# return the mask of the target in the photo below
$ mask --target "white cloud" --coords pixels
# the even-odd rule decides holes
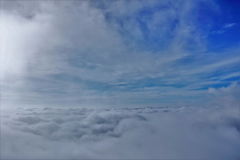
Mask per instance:
[[[43,34],[42,30],[47,27],[41,22],[42,21],[37,20],[33,22],[32,21],[28,21],[20,16],[9,15],[4,13],[3,12],[0,16],[0,20],[1,26],[0,30],[1,34],[1,43],[0,66],[1,80],[13,76],[21,76],[26,73],[27,67],[28,61],[30,61],[30,55],[31,57],[34,52],[36,52],[36,44],[37,46],[39,42],[40,43],[37,39],[33,39],[33,37],[38,37],[42,34]],[[41,27],[39,26],[41,23]]]
[[[238,82],[235,82],[230,85],[226,87],[222,87],[217,89],[213,88],[209,88],[208,90],[210,94],[216,98],[213,99],[219,103],[218,105],[221,105],[226,107],[227,108],[231,107],[229,108],[235,107],[235,111],[236,109],[237,113],[240,108],[240,99],[239,101],[240,95],[240,86]]]
[[[8,29],[12,27],[12,32],[1,31],[6,44],[4,44],[6,52],[1,52],[1,74],[5,77],[1,84],[3,101],[22,103],[74,103],[93,104],[97,105],[101,103],[111,105],[128,101],[132,93],[134,101],[147,97],[154,99],[165,98],[162,93],[169,95],[174,95],[174,87],[155,86],[144,93],[146,86],[140,86],[138,91],[132,90],[127,90],[127,86],[133,85],[142,80],[158,78],[162,85],[187,83],[192,85],[204,83],[199,75],[210,73],[217,70],[238,64],[240,58],[231,56],[220,58],[207,58],[203,56],[198,59],[197,54],[186,49],[193,47],[199,51],[205,51],[204,42],[192,20],[195,15],[190,13],[196,8],[198,3],[194,1],[187,1],[183,3],[179,1],[153,1],[149,2],[143,1],[118,1],[109,3],[90,1],[75,1],[67,2],[63,1],[45,2],[38,1],[29,3],[19,0],[17,4],[4,1],[2,9],[1,20],[3,28]],[[153,9],[157,6],[164,9],[158,10],[149,18],[142,19],[148,28],[150,36],[156,36],[161,40],[159,44],[168,39],[167,45],[158,51],[142,50],[137,41],[145,39],[136,15],[148,7]],[[187,87],[176,88],[176,97],[181,91],[189,95],[196,95],[200,92],[194,92]],[[181,63],[185,58],[197,56],[197,60],[190,63]],[[171,26],[174,21],[180,23],[172,30]],[[120,100],[111,100],[121,94]],[[122,25],[118,24],[119,19],[124,21]]]
[[[237,24],[235,23],[230,23],[226,24],[222,27],[226,29],[227,28],[231,28]]]
[[[1,159],[85,159],[99,158],[106,159],[122,158],[128,159],[239,159],[240,138],[239,99],[239,83],[217,89],[209,88],[210,97],[205,90],[194,90],[205,85],[220,83],[224,78],[233,77],[240,74],[235,71],[228,73],[216,80],[214,76],[208,79],[202,78],[218,71],[237,68],[239,63],[238,49],[234,48],[233,52],[196,54],[200,52],[205,52],[205,43],[203,38],[199,33],[193,21],[196,1],[126,1],[122,0],[109,2],[101,1],[43,1],[4,1],[0,17],[1,45],[0,65],[1,81],[1,131]],[[144,34],[135,15],[148,7],[153,8],[157,6],[164,9],[142,19],[149,31],[149,36],[157,36],[162,44],[166,41],[167,45],[157,51],[142,49],[138,42],[145,39]],[[82,106],[104,106],[105,108],[73,108],[68,104]],[[209,97],[216,102],[210,103],[193,97]],[[166,103],[169,107],[159,108],[142,106],[159,106],[159,103]],[[186,99],[193,107],[181,107]],[[179,22],[173,30],[171,25],[175,21]],[[234,27],[234,24],[227,24],[226,28]],[[28,107],[15,108],[24,104]],[[191,47],[195,48],[198,52],[191,51]],[[32,108],[32,104],[40,106]],[[105,107],[114,105],[116,108]],[[117,20],[123,20],[120,24]]]
[[[99,158],[103,159],[108,158],[112,159],[116,158],[127,159],[131,158],[136,159],[149,159],[153,158],[160,159],[195,159],[238,159],[240,155],[238,151],[240,144],[239,138],[240,134],[239,123],[239,117],[234,114],[229,114],[225,109],[212,107],[195,109],[197,108],[192,107],[180,108],[154,108],[150,107],[138,108],[103,108],[99,109],[89,108],[78,108],[30,107],[24,108],[20,107],[17,109],[9,111],[5,110],[1,116],[1,158],[5,159],[38,159],[65,158],[70,159],[94,158]]]
[[[213,31],[212,33],[215,34],[222,34],[226,32],[238,24],[236,23],[228,23],[224,25],[221,27],[221,29]]]

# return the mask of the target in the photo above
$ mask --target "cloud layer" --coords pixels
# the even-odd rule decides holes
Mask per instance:
[[[240,146],[240,128],[239,109],[232,112],[228,109],[213,107],[211,109],[207,108],[196,109],[196,107],[155,108],[151,107],[139,108],[123,108],[119,109],[109,108],[102,109],[86,108],[72,108],[36,107],[28,108],[20,107],[15,110],[5,111],[1,116],[1,158],[6,159],[80,159],[100,159],[175,159],[239,159],[240,155],[238,149]]]
[[[209,96],[215,100],[211,103],[179,107],[177,105],[168,107],[121,107],[116,108],[74,107],[66,106],[62,107],[50,106],[46,107],[42,106],[30,106],[22,107],[16,106],[7,108],[1,106],[1,122],[0,120],[1,132],[1,159],[209,159],[214,160],[227,159],[238,160],[240,157],[239,151],[240,143],[240,119],[239,84],[235,83],[228,87],[223,87],[219,89],[209,89]]]

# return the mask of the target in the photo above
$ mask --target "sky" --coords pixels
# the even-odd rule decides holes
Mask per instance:
[[[141,0],[101,1],[94,0],[90,1],[58,1],[2,0],[0,7],[1,11],[0,18],[1,49],[0,56],[0,68],[1,106],[5,106],[17,104],[29,105],[50,105],[54,106],[67,105],[90,106],[148,106],[194,104],[204,103],[211,100],[215,92],[232,86],[239,87],[240,73],[240,2],[236,0],[159,0],[145,1]],[[237,91],[235,96],[239,96]]]
[[[240,6],[240,0],[60,0],[0,0],[0,155],[0,159],[91,159],[179,159],[240,160],[240,155]]]

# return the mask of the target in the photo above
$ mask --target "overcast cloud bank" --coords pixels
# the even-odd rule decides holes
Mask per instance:
[[[171,108],[173,107],[157,108],[150,107],[140,108],[124,108],[120,109],[108,108],[104,109],[74,108],[45,108],[29,107],[25,108],[21,107],[13,111],[5,111],[1,116],[1,158],[5,159],[67,159],[82,159],[86,158],[91,159],[127,159],[131,158],[136,159],[207,159],[216,160],[223,159],[236,160],[240,158],[239,147],[240,149],[240,114],[239,109],[218,107],[211,106],[211,108],[181,107]]]
[[[88,107],[71,107],[67,106],[61,107],[45,107],[41,106],[35,107],[28,106],[24,107],[17,107],[1,108],[1,158],[4,159],[110,159],[183,159],[236,160],[240,158],[239,147],[240,149],[240,127],[239,84],[235,83],[227,87],[223,87],[219,89],[209,89],[209,93],[213,96],[215,101],[204,106],[200,106],[164,107],[111,107],[100,108]]]

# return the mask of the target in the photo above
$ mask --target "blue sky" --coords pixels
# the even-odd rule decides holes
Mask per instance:
[[[219,3],[218,4],[218,8],[215,12],[210,9],[206,9],[204,6],[200,13],[199,18],[199,28],[203,28],[202,29],[203,34],[204,32],[209,31],[207,37],[209,50],[217,51],[221,51],[221,50],[239,45],[239,23],[240,19],[239,16],[240,12],[238,8],[239,8],[240,4],[239,1],[231,0],[230,1],[224,0],[219,0],[215,2]]]
[[[240,78],[240,2],[236,0],[188,0],[183,2],[174,0],[144,1],[139,0],[123,1],[64,1],[56,2],[30,1],[2,2],[1,15],[1,35],[3,35],[3,50],[1,50],[1,83],[2,101],[9,103],[38,104],[51,104],[60,105],[64,104],[81,105],[108,105],[113,106],[130,105],[151,105],[193,103],[209,98],[209,89],[226,87],[239,82]]]

